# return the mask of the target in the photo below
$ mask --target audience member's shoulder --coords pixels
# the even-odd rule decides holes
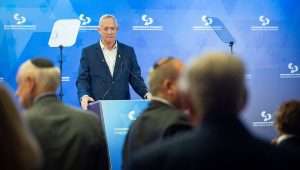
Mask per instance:
[[[81,109],[70,106],[67,106],[70,111],[74,116],[78,117],[82,120],[86,120],[87,121],[89,120],[96,121],[98,118],[95,113],[91,112],[92,111],[81,110]]]
[[[168,139],[163,142],[158,142],[148,146],[136,153],[133,157],[129,164],[129,169],[135,170],[142,169],[153,170],[158,169],[162,169],[163,164],[165,164],[170,163],[170,156],[180,156],[184,154],[185,153],[181,153],[184,149],[188,152],[191,148],[193,146],[188,144],[195,138],[195,134],[194,131],[191,131],[184,134],[183,134],[179,138],[175,136]],[[162,164],[158,164],[160,161]],[[187,148],[182,148],[182,147],[186,147]]]

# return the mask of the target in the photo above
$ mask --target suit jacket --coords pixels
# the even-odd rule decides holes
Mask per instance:
[[[43,170],[108,170],[108,159],[106,145],[103,132],[100,128],[100,122],[93,113],[81,111],[67,106],[60,102],[55,95],[47,95],[38,99],[33,105],[25,114],[26,118],[33,133],[37,139],[41,147],[43,154]]]
[[[286,139],[285,139],[278,144],[279,147],[289,150],[292,152],[294,152],[298,154],[300,153],[300,137],[296,136],[291,136],[293,137],[290,137]]]
[[[134,156],[129,168],[131,170],[178,170],[200,170],[215,169],[245,170],[286,169],[290,169],[292,165],[287,164],[286,160],[291,160],[289,156],[285,152],[280,150],[274,146],[257,139],[250,135],[243,125],[236,119],[232,118],[231,119],[226,118],[215,121],[207,122],[203,122],[200,128],[179,138],[175,138],[162,144],[158,144],[145,148]]]
[[[163,103],[159,101],[152,100],[150,103],[148,108],[138,117],[136,121],[134,121],[130,128],[126,137],[125,142],[123,149],[123,170],[127,166],[127,162],[132,156],[137,151],[154,142],[159,142],[168,137],[172,136],[181,132],[184,132],[192,128],[187,119],[186,115],[182,112],[173,106]]]
[[[139,66],[137,62],[136,56],[133,48],[122,43],[118,42],[117,56],[114,70],[113,77],[112,77],[105,59],[101,48],[99,42],[98,42],[83,49],[82,54],[78,76],[76,83],[79,98],[84,95],[88,95],[96,100],[125,100],[130,99],[129,84],[130,83],[134,90],[143,98],[147,92],[147,88],[141,75],[141,71]]]

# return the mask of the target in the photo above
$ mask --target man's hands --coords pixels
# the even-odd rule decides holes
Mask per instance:
[[[93,102],[94,100],[94,99],[87,95],[83,95],[81,98],[81,106],[83,110],[87,110],[87,105],[88,107],[89,102]]]

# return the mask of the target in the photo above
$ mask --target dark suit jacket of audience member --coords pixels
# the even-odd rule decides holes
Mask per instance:
[[[134,121],[130,128],[126,137],[125,143],[123,149],[123,170],[127,164],[127,162],[132,156],[135,152],[150,144],[158,141],[158,142],[167,137],[173,136],[175,134],[189,130],[192,128],[187,119],[186,115],[175,107],[159,101],[153,100],[150,103],[148,108],[138,117],[136,121]]]
[[[285,160],[289,159],[289,155],[268,143],[257,139],[250,135],[243,125],[236,119],[221,118],[220,120],[208,121],[203,122],[201,127],[190,133],[188,133],[181,137],[175,138],[162,144],[154,145],[144,149],[135,155],[128,169],[133,170],[198,170],[217,169],[240,170],[245,170],[286,169],[290,169]]]
[[[96,100],[126,100],[130,99],[129,86],[129,82],[134,89],[143,99],[147,92],[147,88],[141,75],[141,71],[136,58],[136,55],[133,48],[117,41],[117,56],[114,71],[112,78],[110,71],[106,62],[99,42],[98,42],[83,49],[77,81],[76,83],[78,92],[78,96],[81,97],[84,95],[88,95]]]
[[[293,137],[290,137],[281,141],[278,145],[280,147],[288,150],[292,152],[294,152],[300,154],[300,137],[296,136],[291,136]]]
[[[43,170],[108,170],[108,162],[106,146],[102,130],[100,128],[100,124],[97,118],[92,113],[74,109],[63,104],[59,101],[55,95],[48,95],[42,97],[35,101],[32,107],[26,113],[26,118],[33,133],[36,137],[42,149],[44,158],[43,163]]]

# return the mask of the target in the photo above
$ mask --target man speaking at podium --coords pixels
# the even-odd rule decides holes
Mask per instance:
[[[116,18],[112,15],[107,14],[100,17],[98,31],[101,36],[101,40],[98,42],[83,49],[80,64],[78,76],[76,83],[78,95],[80,99],[81,107],[86,110],[88,103],[95,100],[126,100],[130,99],[129,82],[133,88],[143,99],[150,95],[147,92],[147,88],[141,75],[141,71],[137,61],[135,53],[133,48],[122,43],[116,40],[116,35],[118,31],[118,24]]]

